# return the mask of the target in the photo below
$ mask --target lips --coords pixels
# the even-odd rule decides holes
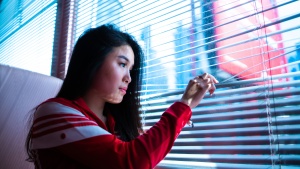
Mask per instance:
[[[120,90],[123,94],[127,94],[126,93],[127,88],[120,88]]]

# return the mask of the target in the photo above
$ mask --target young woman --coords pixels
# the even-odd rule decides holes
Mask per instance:
[[[38,106],[35,112],[32,125],[27,137],[26,146],[30,161],[34,162],[36,168],[63,169],[95,168],[114,169],[147,169],[155,167],[166,155],[170,150],[179,133],[189,120],[192,114],[191,109],[198,105],[208,90],[212,94],[215,89],[214,83],[218,82],[213,76],[206,74],[196,77],[190,81],[181,99],[169,107],[162,115],[160,120],[150,129],[144,133],[141,126],[139,93],[142,77],[143,52],[132,36],[117,29],[112,25],[103,25],[99,27],[87,30],[78,40],[74,48],[66,77],[60,90],[56,97],[48,100]]]

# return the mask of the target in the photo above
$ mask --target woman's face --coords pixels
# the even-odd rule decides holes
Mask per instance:
[[[122,101],[123,97],[126,93],[128,86],[131,81],[130,72],[134,64],[134,54],[132,48],[128,45],[124,45],[122,46],[113,48],[113,49],[107,56],[102,65],[97,72],[93,82],[90,90],[95,93],[93,93],[97,99],[100,99],[105,102],[114,103],[119,103]]]

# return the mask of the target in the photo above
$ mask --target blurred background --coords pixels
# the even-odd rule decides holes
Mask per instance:
[[[128,32],[134,36],[144,50],[145,56],[142,91],[143,119],[145,131],[157,121],[164,110],[180,97],[189,80],[205,72],[213,74],[219,81],[215,95],[206,97],[193,111],[194,128],[186,126],[176,141],[171,151],[157,168],[273,168],[300,168],[300,9],[300,1],[295,0],[171,0],[12,0],[0,0],[0,64],[23,69],[38,73],[63,79],[65,75],[74,44],[84,30],[107,23],[113,23],[119,26],[121,30]]]

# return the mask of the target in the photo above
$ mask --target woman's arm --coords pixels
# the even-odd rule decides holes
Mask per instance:
[[[129,142],[124,142],[120,140],[115,136],[98,126],[92,121],[81,115],[79,111],[64,105],[57,103],[49,102],[39,107],[36,113],[36,118],[34,126],[33,142],[33,148],[37,149],[46,148],[53,148],[70,158],[86,166],[93,168],[119,168],[134,169],[153,168],[161,161],[170,150],[179,133],[191,116],[191,108],[185,104],[178,102],[175,103],[166,110],[158,122],[144,134]]]

